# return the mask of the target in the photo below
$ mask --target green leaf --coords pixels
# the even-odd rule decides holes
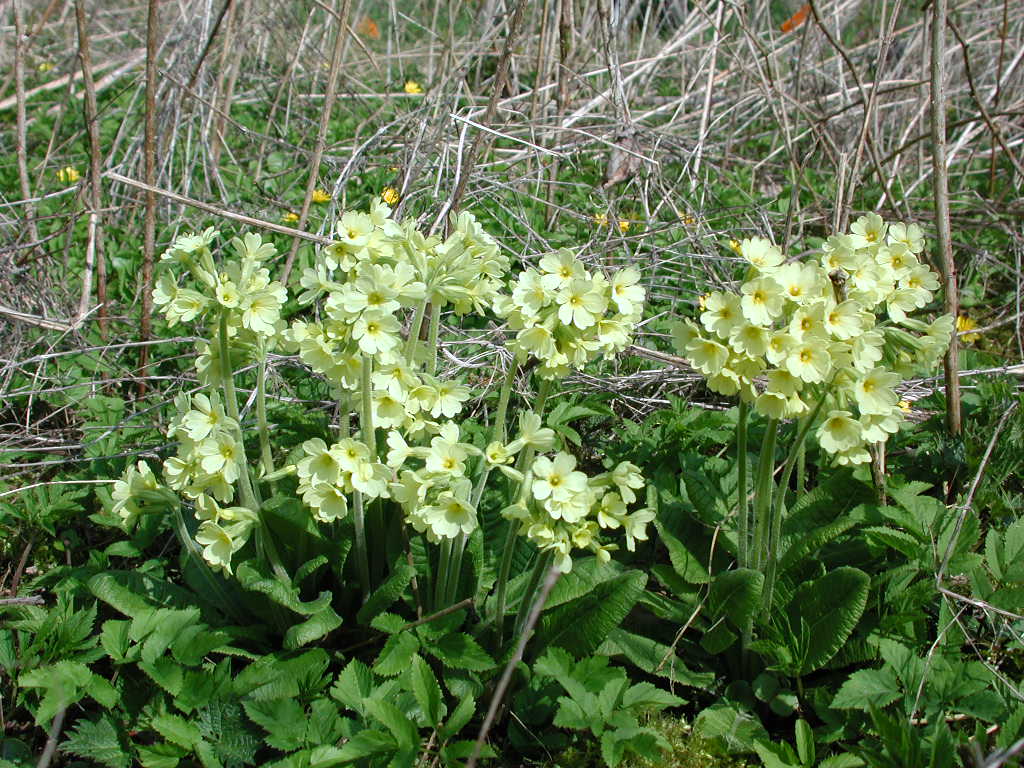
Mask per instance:
[[[850,567],[841,567],[820,578],[803,584],[797,588],[787,607],[790,628],[801,628],[801,636],[795,644],[791,642],[796,668],[792,671],[799,676],[822,668],[846,642],[863,613],[866,604],[870,578],[860,570]]]
[[[812,768],[815,762],[815,745],[813,731],[805,719],[799,718],[795,725],[795,737],[797,752],[801,764],[807,768]]]
[[[421,656],[415,653],[410,670],[410,678],[411,688],[417,702],[431,727],[438,727],[442,717],[442,695],[440,687],[434,674],[430,667]]]
[[[175,768],[190,750],[168,742],[159,742],[152,744],[135,744],[139,763],[145,768]]]
[[[860,768],[865,765],[864,761],[859,757],[849,753],[842,754],[833,756],[826,758],[819,763],[818,768]]]
[[[310,616],[306,621],[290,626],[286,632],[283,643],[284,648],[293,650],[323,638],[342,624],[342,619],[329,605],[325,605],[322,609]]]
[[[464,633],[456,632],[439,639],[433,643],[424,646],[423,650],[439,659],[446,666],[469,671],[485,671],[495,667],[495,662],[472,637]]]
[[[173,696],[179,696],[183,681],[183,668],[172,659],[166,656],[158,658],[152,663],[139,662],[138,667],[162,688]]]
[[[797,756],[789,745],[785,743],[775,743],[767,741],[759,740],[754,745],[754,749],[762,761],[764,768],[800,768],[801,764]]]
[[[306,731],[306,715],[301,705],[293,699],[274,699],[242,702],[247,715],[268,732],[267,743],[274,748],[286,751],[297,749],[303,745]]]
[[[836,709],[857,709],[867,712],[873,706],[880,709],[901,697],[899,682],[889,666],[881,669],[865,669],[854,672],[842,685],[830,705]]]
[[[358,732],[344,744],[338,757],[345,762],[353,762],[362,758],[381,753],[393,751],[397,746],[395,739],[386,733],[377,730],[367,729]]]
[[[124,745],[111,716],[104,714],[94,721],[79,719],[73,728],[61,744],[61,750],[86,759],[92,760],[110,768],[127,768],[131,761],[131,757]]]
[[[598,584],[587,594],[556,608],[547,610],[543,615],[532,647],[539,648],[555,645],[565,648],[577,656],[582,656],[593,652],[613,629],[617,628],[639,599],[647,580],[646,574],[634,570]]]
[[[668,707],[680,706],[686,702],[682,699],[647,682],[641,682],[631,686],[622,696],[621,707],[632,711],[637,714],[654,710],[659,711]]]
[[[473,698],[469,696],[465,696],[459,702],[445,723],[439,730],[438,735],[441,740],[447,740],[452,738],[458,734],[471,720],[475,711],[475,702]]]
[[[22,674],[19,679],[19,686],[26,688],[43,688],[43,696],[35,713],[35,723],[42,727],[49,723],[57,712],[70,706],[80,700],[85,694],[87,686],[92,682],[93,674],[85,664],[66,660],[47,666],[38,668]]]
[[[199,728],[195,725],[176,715],[165,713],[151,718],[151,725],[164,739],[178,746],[191,750],[195,748],[201,738]]]
[[[743,628],[759,608],[764,577],[760,572],[745,568],[724,572],[715,577],[708,596],[708,606],[710,617],[716,619],[722,616],[727,616],[734,626]]]
[[[419,737],[417,727],[408,716],[391,703],[380,699],[370,699],[366,705],[368,713],[383,724],[396,739],[399,749],[415,749],[419,744]]]
[[[695,672],[687,668],[684,662],[671,647],[650,638],[626,631],[620,627],[611,631],[603,644],[597,649],[596,653],[611,656],[622,655],[632,664],[647,673],[667,679],[672,683],[680,684],[698,688],[707,688],[714,680],[714,673],[706,672]]]
[[[343,705],[364,717],[365,713],[365,702],[371,695],[374,689],[373,675],[367,666],[357,659],[352,659],[339,674],[337,680],[330,690],[330,695]]]
[[[357,613],[357,621],[361,624],[365,625],[379,613],[394,603],[404,592],[416,574],[415,568],[400,558],[394,565],[391,573],[381,586],[374,591]]]
[[[718,703],[702,711],[694,721],[693,732],[725,753],[751,752],[755,749],[754,745],[757,740],[768,740],[768,733],[755,716],[726,703]]]
[[[380,675],[388,677],[396,676],[406,671],[412,663],[413,656],[419,649],[419,643],[414,633],[399,633],[388,638],[373,667],[373,671]]]
[[[676,536],[669,532],[665,525],[656,519],[654,523],[659,533],[659,540],[668,548],[669,558],[673,569],[685,582],[692,584],[704,584],[711,580],[705,563],[695,556],[689,550]]]

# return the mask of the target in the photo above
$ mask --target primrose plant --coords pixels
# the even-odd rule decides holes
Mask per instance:
[[[839,464],[855,465],[871,462],[871,445],[877,453],[906,417],[896,388],[907,376],[935,367],[950,342],[954,321],[947,315],[928,322],[909,316],[928,305],[939,285],[937,274],[921,260],[925,245],[921,229],[915,224],[887,223],[874,213],[857,219],[849,232],[828,237],[818,258],[801,261],[787,260],[781,250],[762,237],[747,239],[732,245],[749,266],[737,290],[713,292],[703,298],[699,325],[687,320],[672,327],[677,351],[705,376],[709,389],[727,396],[739,396],[738,455],[739,485],[737,546],[739,565],[765,572],[766,609],[770,606],[785,496],[795,466],[802,463],[805,437],[812,429],[822,450]],[[749,409],[768,421],[754,485],[752,524],[747,500],[746,449]],[[783,418],[797,421],[796,437],[785,462],[777,491],[772,485],[778,424]]]
[[[186,547],[198,552],[208,567],[230,575],[238,562],[261,559],[286,585],[302,564],[299,544],[271,535],[266,516],[274,492],[304,509],[314,535],[333,542],[349,539],[355,566],[341,577],[358,585],[364,600],[388,577],[396,551],[417,567],[419,608],[441,610],[464,596],[463,553],[468,549],[498,553],[489,608],[500,635],[516,540],[522,536],[537,550],[519,610],[522,615],[548,567],[567,572],[582,551],[607,561],[620,534],[629,549],[645,537],[653,512],[634,508],[645,480],[629,461],[595,474],[585,474],[543,421],[544,407],[558,381],[598,357],[616,354],[627,346],[643,311],[644,291],[633,268],[606,277],[566,250],[550,253],[512,279],[509,259],[469,212],[452,216],[447,238],[423,235],[412,221],[395,222],[389,207],[377,201],[368,212],[347,212],[339,219],[336,238],[302,274],[299,302],[314,309],[288,324],[280,316],[288,294],[266,267],[276,250],[256,233],[233,239],[216,259],[214,230],[178,238],[165,253],[154,299],[170,323],[202,322],[211,336],[199,344],[196,368],[202,392],[179,395],[169,433],[177,442],[177,455],[164,461],[163,484],[176,494],[175,509],[192,510],[199,523]],[[473,394],[467,386],[437,370],[443,312],[470,315],[504,321],[510,362],[502,380],[487,447],[472,445],[461,426],[460,413]],[[336,431],[306,441],[299,447],[274,444],[267,418],[266,365],[271,351],[289,352],[330,383],[338,403]],[[114,486],[115,508],[128,522],[146,508],[146,501],[169,493],[143,461]],[[493,509],[506,519],[505,540],[481,548],[481,502],[490,481],[507,500]],[[241,416],[235,381],[255,370],[254,419]],[[530,374],[540,381],[517,414],[508,413],[514,382]]]

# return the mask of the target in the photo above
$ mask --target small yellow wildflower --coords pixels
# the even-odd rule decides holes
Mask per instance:
[[[37,67],[37,71],[41,73],[45,73],[51,71],[54,67],[54,63],[47,61],[45,61],[40,63]]]
[[[698,301],[699,308],[703,311],[707,308],[707,304],[708,298],[710,294],[705,293],[699,296]]]
[[[283,222],[288,223],[293,223],[298,222],[300,217],[297,213],[289,211],[283,214],[281,218]]]
[[[684,212],[680,212],[679,217],[681,222],[684,226],[689,227],[695,226],[697,224],[697,220],[692,214]]]
[[[738,255],[742,255],[741,245],[739,241],[734,239],[730,239],[728,245],[731,250]]]
[[[966,344],[970,344],[975,342],[981,338],[981,333],[963,333],[966,331],[970,331],[978,327],[973,318],[966,315],[958,315],[956,322],[956,329],[960,335],[960,339]]]
[[[898,406],[903,413],[909,415],[911,412],[911,403],[906,400],[899,400]]]
[[[66,166],[66,167],[59,169],[56,174],[58,181],[62,183],[69,184],[76,183],[80,178],[79,172],[73,166]]]
[[[395,205],[399,200],[400,196],[397,189],[389,186],[384,188],[381,193],[381,199],[388,205]]]
[[[324,190],[320,188],[314,190],[311,198],[312,202],[320,204],[329,202],[331,200],[331,196]]]
[[[405,93],[410,94],[422,94],[423,90],[422,86],[415,80],[410,79],[405,82],[404,89]]]
[[[594,214],[593,219],[598,228],[606,228],[609,223],[608,219],[607,214],[603,213],[597,213],[599,214]]]
[[[624,234],[628,232],[631,227],[631,222],[625,219],[621,219],[618,221],[618,225],[620,232]]]

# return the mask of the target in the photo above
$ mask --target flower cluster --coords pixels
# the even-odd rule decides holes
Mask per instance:
[[[164,268],[153,291],[153,303],[162,309],[170,326],[203,318],[208,314],[224,315],[232,341],[232,350],[242,352],[259,348],[270,349],[280,342],[285,326],[280,311],[286,299],[286,290],[280,282],[270,280],[270,272],[263,264],[277,253],[274,245],[264,242],[259,234],[247,233],[241,238],[233,238],[229,245],[235,257],[218,267],[214,263],[211,246],[218,233],[210,227],[202,233],[179,236],[160,258]],[[218,348],[204,341],[199,343],[197,365],[200,381],[207,385],[218,385],[221,379]],[[179,285],[180,276],[174,272],[176,267],[192,277],[195,289]]]
[[[521,273],[511,295],[502,297],[495,305],[495,311],[507,320],[511,329],[517,331],[516,339],[508,345],[523,361],[530,355],[540,362],[540,375],[545,378],[559,378],[584,365],[599,354],[613,354],[629,345],[634,329],[642,315],[645,291],[639,284],[640,273],[631,268],[620,270],[609,279],[600,271],[588,271],[580,260],[569,251],[564,249],[540,259],[539,269],[529,268]]]
[[[933,366],[949,345],[954,322],[947,315],[927,324],[908,315],[928,305],[939,285],[935,272],[921,260],[925,241],[917,224],[887,223],[873,213],[855,221],[849,233],[830,236],[818,261],[787,262],[780,249],[761,237],[744,240],[735,248],[750,266],[737,292],[714,292],[703,298],[699,325],[687,320],[672,327],[676,350],[706,377],[709,388],[723,395],[738,395],[772,420],[806,415],[824,397],[824,417],[816,432],[821,447],[845,465],[869,461],[866,444],[884,442],[905,418],[894,387],[916,370]]]
[[[628,507],[637,501],[636,491],[644,487],[644,480],[638,467],[629,462],[621,462],[611,471],[591,477],[576,469],[576,457],[564,452],[557,452],[552,459],[544,455],[534,458],[529,475],[529,492],[526,497],[504,509],[501,514],[520,526],[520,531],[542,551],[552,552],[554,564],[564,573],[572,568],[571,554],[574,549],[591,550],[602,563],[610,560],[610,553],[617,546],[602,543],[599,538],[601,530],[623,529],[628,550],[633,551],[637,540],[647,540],[647,524],[655,518],[654,510],[644,508],[629,512]]]

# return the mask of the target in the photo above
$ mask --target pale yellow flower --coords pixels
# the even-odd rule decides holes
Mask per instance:
[[[625,219],[621,219],[618,221],[618,225],[620,232],[624,234],[628,232],[631,227],[631,222]]]
[[[594,214],[593,219],[598,228],[604,228],[608,227],[609,223],[608,219],[607,214],[603,213],[597,213],[599,214]]]
[[[410,79],[405,82],[404,89],[405,93],[410,94],[422,94],[423,90],[422,86],[415,80]]]

